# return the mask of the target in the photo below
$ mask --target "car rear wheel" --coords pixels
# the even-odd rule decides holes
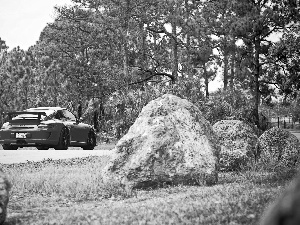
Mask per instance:
[[[67,128],[63,128],[61,131],[61,132],[58,144],[59,145],[55,146],[56,151],[57,150],[67,150],[69,146],[70,140],[69,132],[68,132]]]
[[[17,150],[18,148],[18,147],[13,145],[7,144],[3,144],[2,146],[4,150]]]
[[[96,145],[96,137],[94,132],[92,131],[90,131],[88,135],[87,144],[88,145],[81,147],[85,150],[93,150]]]

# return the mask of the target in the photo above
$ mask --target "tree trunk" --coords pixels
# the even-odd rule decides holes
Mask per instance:
[[[82,105],[81,101],[79,101],[77,109],[77,117],[79,120],[82,116]]]
[[[231,61],[231,66],[230,81],[230,87],[232,90],[234,86],[235,72],[235,51],[232,52]]]
[[[125,16],[124,21],[123,28],[125,35],[123,38],[123,46],[122,44],[123,52],[123,69],[124,75],[125,77],[129,77],[129,55],[128,46],[128,42],[127,42],[129,38],[129,26],[130,8],[130,1],[128,0],[126,2]]]
[[[124,76],[127,77],[129,76],[129,65],[128,48],[126,39],[128,38],[124,38],[123,49],[123,68]]]
[[[191,61],[190,50],[190,36],[187,32],[186,37],[187,42],[186,45],[187,46],[186,49],[187,52],[186,57],[187,57],[186,60],[186,77],[190,78],[192,75]],[[187,21],[190,17],[190,10],[188,2],[188,0],[185,0],[186,18]]]
[[[172,57],[173,55],[172,59],[173,63],[172,61],[172,74],[175,78],[175,81],[178,77],[178,46],[176,40],[172,39],[172,54],[173,52]],[[172,25],[172,33],[173,37],[176,37],[177,33],[176,30],[177,26],[175,22],[173,22]]]
[[[209,92],[208,88],[209,82],[208,72],[207,71],[205,63],[203,67],[204,68],[204,72],[205,86],[205,94],[206,98],[209,98]]]
[[[255,40],[255,48],[254,63],[255,67],[254,76],[254,87],[255,103],[253,111],[254,121],[258,128],[260,128],[259,119],[259,115],[258,110],[260,102],[260,89],[259,91],[260,86],[259,82],[260,70],[259,51],[260,53],[260,42],[259,40]]]
[[[98,111],[94,109],[93,118],[94,129],[98,132],[99,131],[98,120]]]
[[[147,35],[146,31],[147,32],[144,27],[144,23],[141,22],[139,25],[140,30],[142,34],[141,35],[140,39],[141,53],[142,53],[141,56],[141,60],[140,58],[141,62],[140,63],[142,68],[147,68],[147,57],[146,53],[147,51],[146,47],[147,49],[146,43]]]
[[[54,86],[53,88],[54,90],[54,106],[56,107],[58,104],[58,88],[57,88],[59,85],[57,81],[57,74],[55,70],[54,73],[54,84],[53,82]]]
[[[228,54],[225,50],[224,55],[224,75],[223,73],[224,78],[223,82],[224,86],[224,90],[227,90],[228,82]]]

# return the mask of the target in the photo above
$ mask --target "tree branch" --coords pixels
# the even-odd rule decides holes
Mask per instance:
[[[154,72],[150,70],[143,70],[143,73],[150,73],[150,75],[145,78],[141,80],[136,81],[128,84],[129,85],[127,86],[132,85],[143,83],[149,81],[154,77],[159,76],[165,76],[169,77],[172,82],[175,82],[176,78],[171,74],[170,74],[163,72]]]

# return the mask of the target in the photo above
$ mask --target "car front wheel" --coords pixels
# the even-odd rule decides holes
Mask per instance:
[[[81,147],[85,150],[93,150],[96,145],[96,137],[94,132],[92,131],[90,131],[88,135],[87,144],[88,145]]]
[[[67,150],[69,146],[70,140],[69,132],[68,132],[67,128],[63,128],[61,131],[59,141],[57,146],[55,146],[55,149],[58,150]]]

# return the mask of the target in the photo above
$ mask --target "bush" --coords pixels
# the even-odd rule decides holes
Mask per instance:
[[[107,130],[110,134],[118,139],[122,137],[125,134],[136,119],[144,106],[148,104],[150,101],[155,99],[165,94],[172,94],[182,98],[184,98],[195,104],[204,101],[204,96],[199,88],[201,87],[200,83],[193,80],[183,79],[182,77],[176,84],[168,85],[164,83],[160,83],[153,85],[146,85],[141,88],[133,88],[129,90],[124,89],[113,93],[106,102],[104,106],[105,110],[105,120]]]

